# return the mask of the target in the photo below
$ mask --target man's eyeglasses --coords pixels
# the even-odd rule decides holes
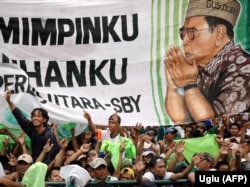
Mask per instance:
[[[146,134],[152,136],[150,135],[155,135],[155,132],[151,130],[149,131],[147,131]]]
[[[179,30],[179,34],[181,39],[183,40],[186,34],[190,40],[194,40],[195,37],[195,33],[201,31],[209,29],[210,28],[199,29],[199,30],[194,27],[190,28],[181,27]]]
[[[88,152],[87,157],[95,157],[96,155],[96,153],[95,153],[91,152],[93,153],[89,153]]]

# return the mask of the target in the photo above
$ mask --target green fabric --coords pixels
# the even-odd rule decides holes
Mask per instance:
[[[145,132],[145,130],[143,126],[142,127],[140,130],[139,134],[144,134]]]
[[[47,165],[41,162],[37,162],[33,164],[32,164],[25,173],[22,180],[21,184],[26,186],[27,187],[44,187],[45,185],[45,177],[47,170]]]
[[[157,141],[165,139],[164,138],[164,133],[165,129],[164,126],[159,126],[157,134],[157,139],[156,137]]]
[[[216,125],[212,127],[208,130],[208,134],[218,134],[219,133],[218,129],[218,125]]]
[[[208,152],[209,153],[214,157],[218,154],[219,150],[219,146],[216,140],[214,135],[207,134],[206,136],[195,138],[189,138],[184,140],[185,142],[185,146],[186,148],[183,154],[189,163],[191,162],[192,157],[194,153],[204,152]],[[178,141],[177,139],[176,141]]]
[[[106,140],[103,141],[100,150],[102,152],[106,152],[106,151],[110,153],[111,155],[111,161],[115,169],[116,171],[117,169],[119,158],[118,154],[119,156],[120,145],[121,141],[125,140],[125,157],[128,158],[133,159],[131,158],[136,158],[136,149],[133,142],[130,138],[121,137],[118,142],[113,142]]]

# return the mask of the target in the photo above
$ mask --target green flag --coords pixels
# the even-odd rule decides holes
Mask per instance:
[[[195,138],[190,138],[183,140],[185,141],[185,145],[186,149],[185,148],[184,155],[185,157],[188,161],[189,162],[191,161],[193,154],[201,152],[207,152],[213,156],[214,157],[218,154],[219,150],[219,146],[215,138],[215,135],[206,135],[206,136]]]
[[[118,164],[120,151],[120,145],[121,141],[125,140],[125,157],[131,159],[136,157],[136,149],[134,145],[132,140],[129,138],[120,138],[120,140],[116,142],[112,142],[107,140],[104,140],[102,143],[102,147],[101,145],[100,151],[104,151],[102,152],[109,151],[107,152],[111,153],[111,161],[116,171]]]

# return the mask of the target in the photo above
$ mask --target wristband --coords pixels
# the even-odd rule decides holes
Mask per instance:
[[[177,87],[177,91],[180,96],[184,96],[187,90],[188,90],[192,88],[197,88],[198,87],[197,83],[190,83],[192,84],[188,84],[182,87]]]

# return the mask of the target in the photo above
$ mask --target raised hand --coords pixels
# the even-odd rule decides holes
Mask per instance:
[[[87,111],[83,110],[84,114],[83,115],[85,119],[90,120],[91,118],[91,116]]]
[[[60,143],[60,144],[61,149],[66,149],[68,145],[68,143],[69,143],[67,138],[63,138]]]
[[[26,144],[25,143],[25,135],[24,131],[20,131],[20,133],[18,137],[18,142],[22,145]]]
[[[53,145],[54,144],[50,144],[50,138],[49,138],[43,148],[43,152],[46,154],[47,153],[52,149]]]
[[[10,100],[11,95],[11,91],[7,86],[6,89],[6,93],[5,98],[8,103]]]
[[[184,152],[185,148],[185,141],[182,140],[180,141],[176,144],[176,149],[175,150],[177,154],[180,154]]]
[[[83,153],[87,153],[90,149],[91,147],[91,143],[87,144],[82,144],[80,148],[80,149]]]
[[[3,141],[3,145],[4,147],[8,147],[10,143],[10,141],[8,137],[6,136]]]
[[[12,166],[16,166],[17,164],[17,159],[14,154],[10,153],[11,154],[7,155],[7,157],[9,160],[9,162],[8,163]]]

